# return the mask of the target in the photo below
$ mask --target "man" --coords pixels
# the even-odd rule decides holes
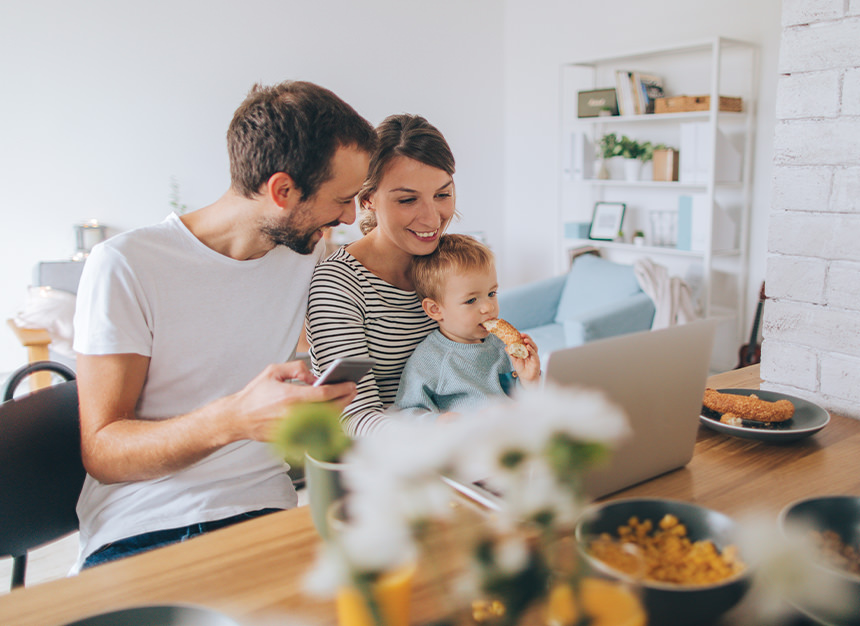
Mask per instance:
[[[235,114],[227,134],[231,176],[231,188],[212,205],[182,216],[172,215],[160,224],[125,232],[97,246],[88,259],[79,287],[75,326],[83,460],[88,472],[78,505],[81,530],[80,566],[87,567],[173,542],[256,515],[295,506],[297,497],[283,463],[267,445],[273,425],[298,401],[332,401],[343,407],[355,396],[354,383],[310,387],[314,379],[302,362],[291,362],[302,327],[311,273],[323,250],[322,228],[355,221],[355,197],[363,182],[376,139],[372,126],[332,92],[306,82],[288,82],[267,88],[255,86]]]

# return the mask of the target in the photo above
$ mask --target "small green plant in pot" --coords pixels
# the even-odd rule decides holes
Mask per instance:
[[[272,443],[278,454],[292,466],[304,466],[312,518],[319,533],[325,538],[328,533],[327,513],[330,505],[345,494],[341,479],[341,473],[345,467],[340,461],[353,442],[343,431],[340,421],[340,411],[331,403],[306,403],[294,406],[278,424]]]
[[[620,157],[625,159],[625,177],[629,180],[638,180],[641,165],[653,158],[653,145],[648,141],[640,142],[625,135],[619,136],[615,133],[608,133],[601,137],[597,145],[597,155],[599,159],[605,160]],[[601,172],[597,178],[608,178],[611,176],[605,170],[605,164],[601,162]]]

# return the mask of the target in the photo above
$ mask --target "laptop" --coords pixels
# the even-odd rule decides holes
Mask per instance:
[[[608,465],[590,472],[584,479],[587,496],[598,498],[686,465],[692,459],[717,323],[711,319],[694,322],[655,331],[636,332],[550,353],[546,367],[546,380],[567,386],[574,385],[601,389],[626,412],[631,433],[614,451]]]
[[[588,473],[583,484],[590,499],[601,497],[686,465],[692,457],[698,430],[700,411],[708,374],[716,327],[715,320],[701,320],[654,331],[637,332],[556,351],[549,354],[546,364],[545,379],[556,384],[600,389],[625,410],[631,433],[613,452],[607,464]],[[481,483],[465,484],[445,480],[465,496],[493,509],[498,504],[497,495],[487,491]]]

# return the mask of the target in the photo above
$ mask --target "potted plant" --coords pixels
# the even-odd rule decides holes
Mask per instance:
[[[642,164],[652,159],[654,149],[650,141],[640,142],[623,134],[620,139],[616,133],[609,133],[602,136],[598,143],[597,150],[598,157],[601,161],[598,178],[612,178],[606,166],[606,161],[617,158],[624,163],[624,178],[632,181],[638,180]]]
[[[642,164],[652,159],[653,155],[653,147],[651,143],[647,141],[641,143],[626,136],[621,136],[621,155],[625,160],[625,179],[629,181],[635,181],[639,180]]]
[[[617,157],[621,157],[622,148],[617,136],[615,133],[609,133],[602,136],[598,142],[596,148],[596,155],[599,161],[597,179],[610,179],[611,175],[608,168],[608,161]]]
[[[272,443],[277,453],[293,467],[304,467],[312,518],[319,533],[325,538],[328,534],[327,512],[330,505],[345,494],[341,478],[344,467],[341,458],[351,446],[353,441],[343,431],[340,421],[340,412],[334,405],[327,403],[307,403],[294,406],[278,424]]]

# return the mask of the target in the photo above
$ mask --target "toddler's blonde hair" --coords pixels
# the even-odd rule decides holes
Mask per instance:
[[[444,293],[445,280],[457,271],[466,271],[486,270],[494,265],[494,256],[488,247],[470,236],[458,234],[445,234],[440,237],[439,245],[434,252],[428,255],[413,257],[409,270],[409,275],[419,297],[439,301]]]

